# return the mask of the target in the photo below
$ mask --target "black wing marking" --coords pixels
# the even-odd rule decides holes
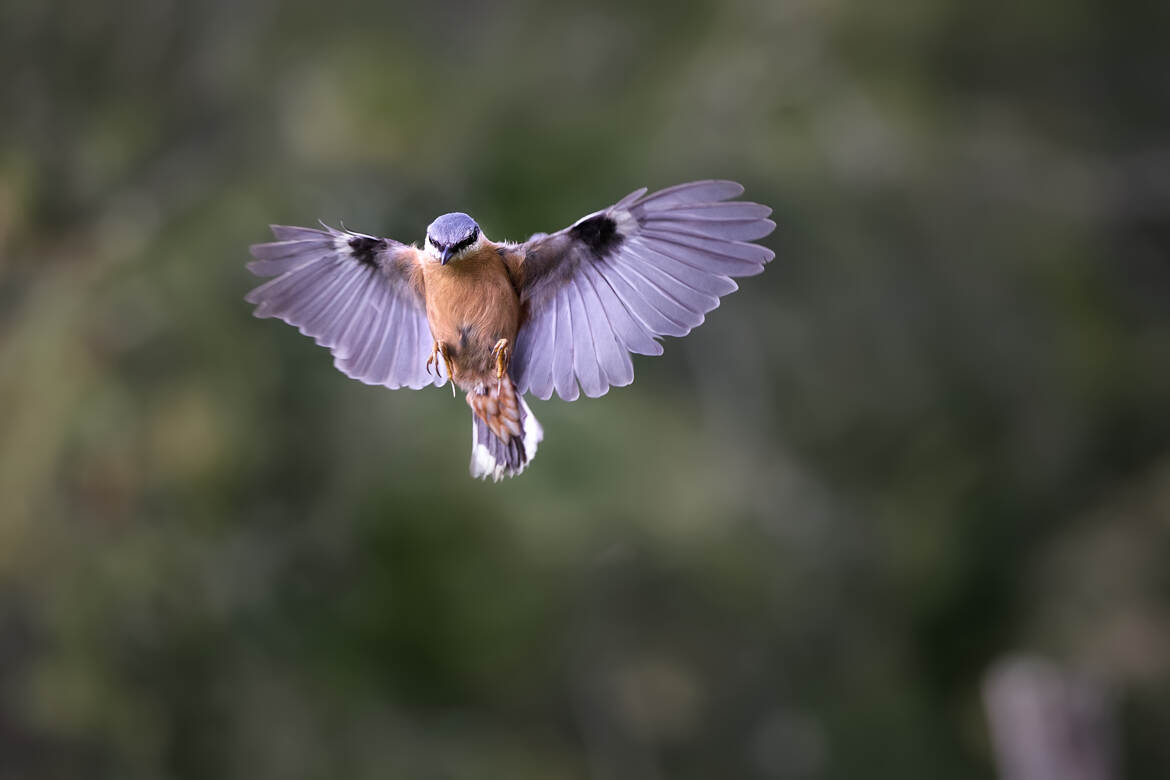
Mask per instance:
[[[256,305],[255,316],[281,318],[332,351],[337,369],[366,384],[416,388],[443,382],[442,375],[428,374],[424,365],[433,345],[422,296],[410,279],[416,250],[395,241],[326,227],[322,230],[301,227],[271,226],[277,241],[251,246],[251,252],[257,259],[247,265],[255,275],[277,277],[250,291],[245,300]]]
[[[612,386],[628,385],[634,377],[630,353],[657,355],[663,351],[658,337],[687,335],[719,302],[720,297],[738,289],[731,277],[757,275],[775,255],[770,249],[750,242],[768,235],[775,227],[769,207],[749,202],[727,202],[744,191],[736,182],[712,180],[687,183],[646,195],[646,189],[637,190],[611,207],[585,217],[565,230],[549,235],[537,235],[517,249],[524,256],[519,271],[520,294],[528,316],[518,335],[511,369],[518,389],[547,400],[554,390],[565,400],[575,400],[581,391],[592,398],[603,394]]]

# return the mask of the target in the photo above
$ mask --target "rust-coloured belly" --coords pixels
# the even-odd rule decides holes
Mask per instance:
[[[444,266],[430,262],[424,266],[427,312],[432,334],[436,340],[446,347],[455,369],[457,384],[466,390],[495,377],[495,362],[491,349],[501,339],[507,339],[510,345],[514,345],[518,325],[519,302],[502,261],[493,249],[486,250],[454,260]]]

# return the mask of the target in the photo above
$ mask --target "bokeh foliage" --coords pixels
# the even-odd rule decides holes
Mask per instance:
[[[999,655],[1024,648],[1104,678],[1120,695],[1127,777],[1159,777],[1170,762],[1170,408],[1170,55],[1165,2],[910,2],[468,3],[2,0],[0,13],[0,589],[0,777],[809,778],[987,777],[992,770],[979,700],[980,675]],[[328,222],[416,241],[433,215],[460,208],[501,239],[558,228],[636,188],[707,177],[736,178],[777,211],[776,261],[661,358],[636,360],[638,382],[595,401],[532,403],[548,435],[530,472],[500,486],[467,479],[468,411],[444,392],[392,393],[350,382],[330,367],[328,354],[285,326],[249,317],[246,245],[266,239],[265,224]]]

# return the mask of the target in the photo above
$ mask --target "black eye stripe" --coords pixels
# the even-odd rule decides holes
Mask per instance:
[[[438,241],[433,236],[427,236],[430,243],[440,252],[449,250],[454,254],[472,245],[479,238],[480,230],[476,227],[469,236],[453,244],[445,244]]]

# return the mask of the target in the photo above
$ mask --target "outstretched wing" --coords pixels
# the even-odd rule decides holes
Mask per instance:
[[[539,234],[509,252],[526,317],[518,334],[511,369],[517,389],[547,400],[554,390],[565,400],[576,400],[581,389],[589,397],[601,396],[612,386],[628,385],[634,377],[630,353],[661,355],[660,336],[684,336],[703,321],[705,314],[718,306],[720,297],[738,288],[730,278],[758,274],[775,253],[750,241],[767,236],[774,228],[768,207],[750,202],[725,202],[743,193],[743,187],[736,182],[711,180],[687,183],[646,195],[643,187],[609,208],[584,217],[569,228],[550,235]]]
[[[255,275],[277,277],[250,291],[245,300],[256,305],[255,316],[281,318],[332,351],[337,369],[365,384],[417,388],[442,381],[440,377],[428,374],[424,365],[433,345],[423,297],[416,280],[416,249],[395,241],[331,228],[323,230],[283,226],[271,226],[277,241],[251,246],[251,252],[257,259],[247,265]]]

